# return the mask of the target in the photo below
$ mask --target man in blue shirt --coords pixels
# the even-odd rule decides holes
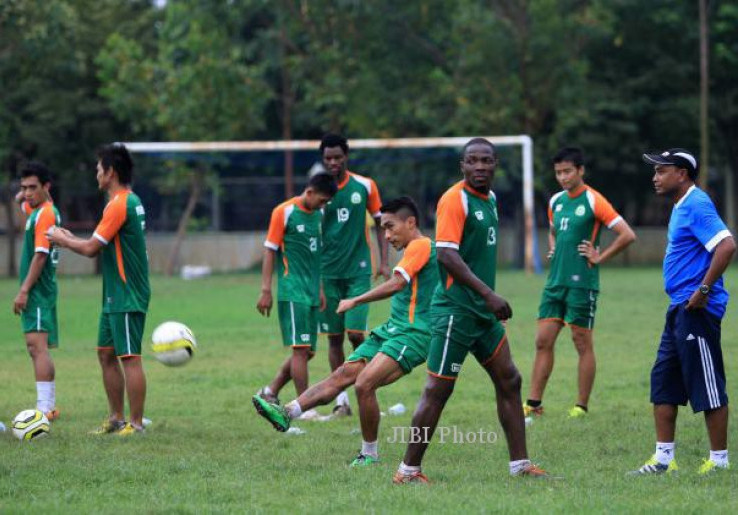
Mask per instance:
[[[709,196],[694,184],[699,170],[696,158],[687,150],[676,148],[657,154],[643,154],[644,161],[654,165],[653,183],[657,194],[669,197],[675,202],[668,226],[668,243],[663,264],[665,290],[670,299],[664,330],[651,375],[651,400],[653,404],[657,441],[655,454],[634,474],[661,474],[677,470],[674,454],[674,439],[678,405],[685,405],[689,401],[694,412],[703,412],[710,442],[710,457],[704,461],[697,473],[704,474],[729,468],[727,445],[728,401],[720,340],[721,324],[729,296],[723,285],[722,275],[730,263],[736,248],[733,237],[719,216]]]

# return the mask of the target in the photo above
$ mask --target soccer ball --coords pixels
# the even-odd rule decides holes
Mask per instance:
[[[195,337],[191,330],[186,326],[178,322],[170,321],[163,323],[156,328],[152,335],[152,350],[156,359],[167,366],[181,366],[188,362],[192,357],[197,346]]]
[[[50,430],[50,424],[48,419],[41,411],[34,409],[21,411],[13,420],[12,425],[13,434],[19,439],[23,441],[29,441],[47,436]]]

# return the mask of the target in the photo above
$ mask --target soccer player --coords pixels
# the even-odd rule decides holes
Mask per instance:
[[[273,306],[272,277],[275,259],[278,263],[278,313],[283,345],[292,347],[292,354],[284,362],[270,384],[259,391],[256,395],[275,403],[282,387],[292,378],[298,395],[308,388],[308,360],[314,356],[317,340],[318,311],[325,308],[325,300],[321,293],[320,256],[322,251],[321,232],[322,215],[320,211],[335,194],[337,189],[336,182],[331,175],[323,173],[311,177],[303,193],[277,206],[272,213],[263,256],[261,293],[257,303],[257,310],[263,315],[268,317]]]
[[[372,180],[347,170],[349,149],[346,138],[336,134],[327,134],[321,139],[320,150],[324,167],[338,181],[338,192],[324,210],[323,227],[324,249],[322,256],[322,275],[327,307],[320,315],[320,331],[328,335],[329,347],[329,361],[331,370],[336,370],[344,361],[343,341],[345,331],[354,350],[362,343],[367,329],[368,305],[362,304],[344,313],[336,312],[340,299],[358,296],[369,290],[371,286],[372,263],[369,233],[367,227],[367,213],[374,218],[381,259],[375,277],[383,276],[389,280],[390,272],[387,262],[387,244],[382,235],[379,209],[382,203],[376,183]],[[337,398],[333,416],[351,415],[348,396],[344,391]]]
[[[699,169],[697,159],[687,150],[674,148],[659,154],[644,154],[643,159],[654,166],[653,182],[656,194],[670,198],[674,203],[668,227],[668,241],[663,267],[665,289],[670,298],[665,325],[654,365],[651,372],[651,394],[657,441],[655,454],[639,469],[631,473],[640,475],[670,473],[678,468],[674,459],[675,433],[678,405],[684,406],[689,401],[694,412],[703,412],[710,444],[709,458],[699,467],[698,474],[706,474],[729,468],[727,440],[728,412],[726,381],[721,346],[721,320],[725,313],[729,295],[724,287],[722,275],[732,260],[736,247],[733,237],[719,216],[709,196],[695,185]]]
[[[578,371],[578,399],[569,412],[569,417],[580,417],[588,414],[588,404],[594,381],[596,366],[593,344],[594,319],[599,288],[599,266],[620,252],[635,240],[635,234],[627,223],[603,196],[584,182],[585,167],[582,150],[575,147],[565,147],[552,158],[556,177],[563,190],[552,197],[549,203],[548,213],[550,226],[548,255],[552,263],[540,303],[536,339],[536,351],[528,399],[524,407],[525,415],[541,415],[543,394],[554,365],[554,344],[565,323],[570,326],[572,339],[579,356]],[[617,238],[600,253],[599,242],[602,226],[615,230]]]
[[[21,204],[21,210],[27,215],[20,268],[20,288],[13,302],[14,314],[20,315],[27,349],[32,360],[36,382],[37,398],[36,409],[44,413],[51,422],[61,415],[56,407],[55,384],[55,368],[49,352],[49,348],[57,348],[59,343],[56,307],[57,296],[56,269],[59,256],[58,249],[49,242],[46,233],[49,228],[60,223],[60,215],[50,198],[51,173],[46,166],[37,162],[30,162],[21,168],[21,190],[16,198]]]
[[[417,224],[419,214],[417,206],[410,197],[400,197],[381,206],[381,226],[388,241],[398,250],[404,250],[403,258],[394,269],[393,277],[366,293],[353,298],[341,300],[337,309],[339,313],[344,313],[358,305],[372,302],[392,296],[390,318],[386,323],[372,330],[368,339],[353,352],[344,364],[336,369],[328,378],[313,386],[283,407],[265,401],[256,395],[253,400],[256,408],[278,431],[287,431],[292,419],[299,417],[304,410],[329,403],[344,389],[353,384],[357,394],[363,439],[361,451],[351,466],[371,465],[378,461],[378,435],[380,412],[376,397],[377,388],[394,382],[425,361],[430,334],[430,299],[439,279],[435,259],[435,247],[432,241],[421,233]]]
[[[101,147],[97,154],[96,178],[100,189],[106,193],[109,199],[100,221],[90,239],[82,239],[59,227],[49,228],[49,239],[55,244],[87,257],[93,257],[102,252],[101,264],[103,279],[102,311],[100,316],[97,351],[109,407],[109,416],[93,434],[117,433],[123,437],[143,433],[143,418],[146,390],[146,381],[141,359],[141,346],[150,293],[145,235],[145,210],[138,196],[130,189],[133,173],[133,162],[127,148],[119,143]],[[130,415],[129,422],[125,423],[124,410],[125,392],[128,396]]]
[[[512,311],[507,301],[495,293],[498,215],[495,195],[490,189],[497,164],[497,154],[493,144],[482,138],[474,138],[464,146],[460,165],[464,178],[445,192],[438,203],[436,234],[440,281],[433,295],[431,307],[432,333],[427,361],[429,377],[412,421],[412,433],[425,435],[416,442],[410,443],[393,481],[398,484],[417,482],[425,483],[429,481],[421,471],[421,461],[446,403],[453,391],[455,382],[467,354],[471,352],[490,377],[496,389],[498,417],[506,435],[510,458],[510,475],[546,476],[545,472],[531,463],[527,455],[524,418],[520,397],[521,377],[512,359],[502,321],[511,318]]]

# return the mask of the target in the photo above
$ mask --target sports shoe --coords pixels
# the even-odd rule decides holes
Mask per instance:
[[[361,467],[368,466],[379,463],[379,458],[369,455],[365,455],[360,452],[356,458],[353,461],[350,466],[353,467]]]
[[[573,407],[568,411],[568,417],[571,418],[577,418],[584,417],[588,415],[588,411],[587,411],[580,406],[577,405]]]
[[[725,466],[720,466],[716,464],[713,460],[709,459],[703,459],[703,463],[701,465],[698,470],[698,475],[708,475],[714,473],[718,471],[718,469],[726,470],[730,468],[729,464]]]
[[[338,404],[334,407],[332,413],[332,418],[339,418],[353,415],[352,414],[352,411],[349,405]]]
[[[523,477],[546,478],[550,478],[549,474],[544,470],[538,466],[532,463],[530,463],[523,468],[516,474],[513,476],[518,477]]]
[[[628,475],[634,476],[641,475],[649,475],[670,474],[678,471],[678,467],[675,460],[672,460],[668,465],[661,463],[656,460],[656,455],[654,454],[650,459],[645,462],[645,464],[636,470],[628,472]]]
[[[310,410],[303,412],[298,418],[297,416],[297,420],[304,421],[312,421],[318,419],[321,415],[314,409],[310,409]]]
[[[279,405],[281,403],[280,402],[277,395],[272,394],[265,391],[266,387],[264,387],[259,390],[256,395],[270,403]]]
[[[103,435],[107,434],[116,433],[122,429],[123,429],[126,424],[124,420],[115,420],[105,419],[99,428],[98,428],[87,434],[96,435]]]
[[[523,403],[523,407],[524,417],[537,416],[542,416],[544,412],[543,404],[536,407],[529,406],[527,403]]]
[[[50,422],[52,422],[60,418],[60,412],[57,408],[53,408],[53,409],[45,413],[45,415],[49,421]]]
[[[135,435],[142,435],[146,431],[142,428],[137,428],[130,423],[126,423],[123,427],[116,432],[116,434],[122,437],[127,437]]]
[[[428,477],[418,471],[410,474],[404,474],[398,471],[397,471],[393,477],[393,484],[426,484],[430,483]]]
[[[252,397],[252,402],[255,408],[260,415],[268,420],[277,431],[286,432],[290,426],[290,419],[285,408],[279,405],[268,402],[259,396],[256,395]]]

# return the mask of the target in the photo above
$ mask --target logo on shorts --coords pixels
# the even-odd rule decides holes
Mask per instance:
[[[577,282],[580,280],[580,276],[578,275],[572,275],[571,277],[572,281]]]
[[[366,268],[367,266],[367,262],[365,261],[361,261],[359,264],[360,268]]]
[[[558,212],[559,212],[563,209],[563,205],[562,204],[558,204],[556,207],[555,211]]]
[[[327,323],[323,323],[322,325],[321,323],[322,330],[323,332],[327,332],[328,330],[328,325]]]
[[[477,219],[480,221],[484,220],[484,213],[480,210],[479,210],[474,213]]]
[[[453,373],[457,373],[460,372],[461,368],[461,364],[456,363],[452,363],[451,366],[451,370]]]
[[[297,230],[299,233],[303,233],[305,230],[305,226],[302,224],[298,225],[297,226]]]
[[[687,337],[686,340],[687,341],[691,341],[696,339],[694,335],[690,333]]]
[[[359,204],[361,201],[361,195],[357,192],[356,192],[352,194],[351,198],[351,202],[354,204]]]
[[[582,205],[581,205],[576,208],[575,213],[576,216],[583,216],[585,213],[585,207]]]
[[[301,334],[300,337],[301,341],[304,342],[309,342],[310,340],[310,335],[308,334]]]

